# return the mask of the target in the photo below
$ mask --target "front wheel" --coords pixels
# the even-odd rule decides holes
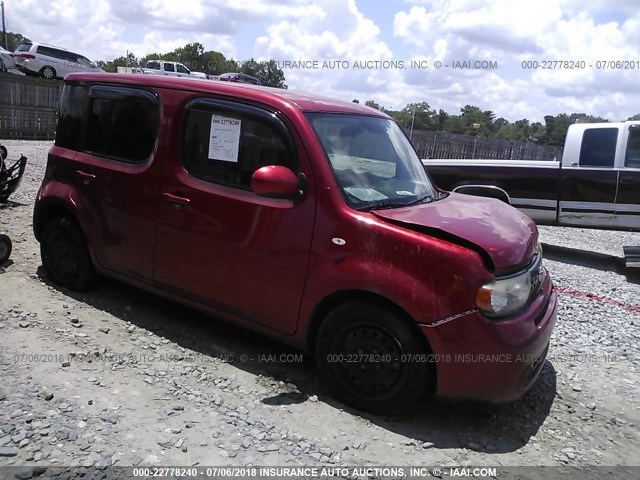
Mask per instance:
[[[339,306],[327,315],[319,329],[315,352],[319,374],[324,384],[328,386],[336,396],[346,403],[364,411],[381,414],[407,410],[418,402],[432,386],[435,378],[433,365],[427,361],[428,347],[420,335],[402,316],[385,306],[370,302],[352,301]]]
[[[12,243],[9,237],[4,234],[0,234],[0,266],[4,265],[8,261],[12,251]]]
[[[40,247],[43,264],[48,274],[55,283],[76,290],[82,290],[92,286],[96,278],[96,273],[89,254],[83,233],[75,222],[67,217],[57,217],[48,222],[43,230]]]

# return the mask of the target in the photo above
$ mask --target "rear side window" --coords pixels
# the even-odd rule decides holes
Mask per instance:
[[[176,67],[178,73],[190,74],[190,72],[186,67],[181,64],[177,64]]]
[[[70,53],[65,51],[45,46],[38,46],[37,53],[43,55],[63,60],[70,61],[71,59]]]
[[[625,166],[629,168],[636,168],[640,169],[640,127],[631,127],[629,131],[626,155]]]
[[[580,166],[613,167],[614,165],[616,147],[618,132],[618,128],[592,128],[584,131],[582,142],[579,162]]]
[[[252,174],[259,168],[269,165],[283,165],[295,171],[297,164],[292,138],[284,124],[275,115],[257,108],[226,101],[208,100],[196,100],[187,105],[185,121],[183,125],[181,147],[182,162],[191,175],[212,182],[250,190]]]
[[[147,64],[146,68],[150,69],[159,70],[160,70],[160,63],[156,61],[149,61]]]
[[[169,63],[164,63],[164,70],[167,71],[173,72],[174,71],[174,67],[173,64]]]
[[[153,151],[156,143],[160,114],[159,100],[155,94],[145,90],[126,87],[106,86],[91,86],[88,112],[89,118],[88,124],[87,151],[92,153],[122,161],[137,163],[145,161]]]
[[[88,88],[84,86],[72,85],[67,85],[64,86],[60,101],[57,130],[56,131],[55,145],[74,150],[82,150],[83,147],[82,142],[83,134],[86,124],[83,120],[85,116],[84,113],[87,107],[88,93]]]
[[[34,45],[31,43],[23,43],[18,46],[17,51],[24,52],[28,52],[31,48]]]
[[[147,159],[155,147],[159,127],[160,107],[158,98],[155,94],[143,89],[103,85],[86,86],[65,84],[61,97],[55,145],[77,151],[83,151],[131,163],[140,163]]]

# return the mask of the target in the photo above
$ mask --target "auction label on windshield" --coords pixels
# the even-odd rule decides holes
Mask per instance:
[[[211,120],[210,136],[208,158],[215,160],[238,163],[238,158],[239,146],[241,127],[241,120],[235,118],[212,115]]]

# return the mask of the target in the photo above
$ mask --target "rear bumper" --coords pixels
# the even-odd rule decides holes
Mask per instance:
[[[437,371],[437,395],[443,397],[461,398],[500,403],[517,400],[534,384],[544,364],[552,331],[557,317],[557,294],[548,275],[545,271],[539,295],[525,311],[515,318],[496,322],[475,311],[436,326],[422,325],[421,329],[430,342]]]

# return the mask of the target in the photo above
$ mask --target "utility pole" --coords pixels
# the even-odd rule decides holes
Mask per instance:
[[[5,26],[5,20],[4,5],[4,1],[3,1],[1,2],[0,2],[2,14],[2,26],[4,42],[4,48],[8,50],[7,35],[7,34]]]
[[[412,136],[414,128],[415,115],[416,105],[414,104],[413,108],[413,112],[411,126],[410,134],[409,138],[411,142],[412,139]]]

